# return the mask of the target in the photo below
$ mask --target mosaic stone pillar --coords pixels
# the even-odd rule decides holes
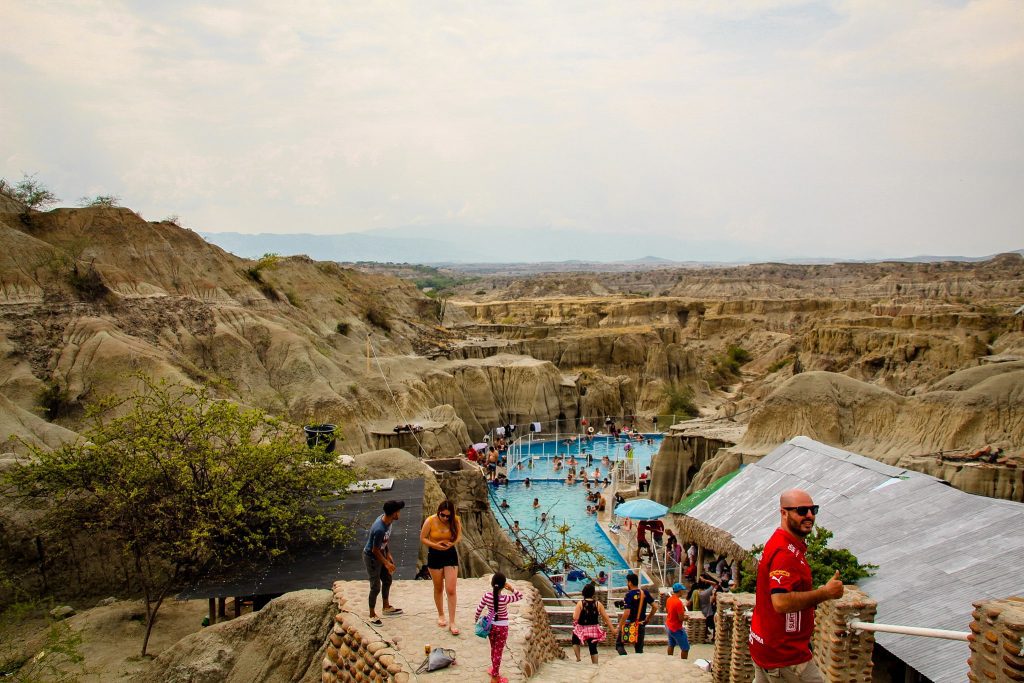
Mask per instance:
[[[743,593],[734,595],[733,609],[732,640],[729,668],[729,682],[734,683],[748,683],[754,679],[754,670],[749,651],[749,643],[750,629],[755,599],[754,594]]]
[[[707,642],[707,631],[705,618],[702,612],[698,611],[688,611],[686,614],[686,620],[685,625],[689,641],[694,644],[702,644]]]
[[[975,683],[986,683],[990,681],[1024,681],[1024,597],[1017,596],[998,600],[974,602],[973,622],[969,625],[971,633],[968,637],[970,650],[968,679]]]
[[[873,632],[849,630],[847,624],[852,621],[874,622],[878,603],[854,586],[846,586],[843,598],[820,603],[815,612],[815,627],[812,640],[815,661],[824,679],[830,683],[872,683],[872,654],[875,640]]]
[[[718,606],[715,617],[714,652],[712,658],[712,678],[715,683],[730,683],[729,679],[732,648],[732,633],[735,610],[735,595],[730,593],[720,593],[717,599]]]

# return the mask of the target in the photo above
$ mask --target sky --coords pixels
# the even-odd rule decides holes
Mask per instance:
[[[723,261],[742,252],[774,257],[864,258],[929,254],[976,256],[1024,248],[1024,3],[1019,0],[798,2],[794,0],[423,2],[264,1],[228,2],[60,2],[5,0],[0,30],[0,175],[11,181],[32,173],[72,207],[84,196],[112,194],[151,221],[173,215],[198,232],[345,233],[386,229],[440,236],[450,229],[502,242],[522,233],[575,232],[583,239],[657,245],[659,238],[715,244]],[[545,261],[573,255],[543,253]]]

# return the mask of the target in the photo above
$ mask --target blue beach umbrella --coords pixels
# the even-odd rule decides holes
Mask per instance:
[[[665,506],[647,498],[637,498],[625,502],[617,506],[614,511],[615,515],[637,520],[648,520],[657,519],[667,514],[668,508]]]

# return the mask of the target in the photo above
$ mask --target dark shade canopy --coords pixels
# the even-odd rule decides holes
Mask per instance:
[[[188,588],[178,595],[178,599],[191,599],[280,594],[297,590],[315,588],[329,589],[335,580],[362,580],[367,578],[362,555],[369,527],[382,513],[383,502],[394,499],[405,501],[406,505],[393,527],[390,539],[390,550],[396,561],[395,579],[414,579],[418,568],[419,534],[423,519],[424,479],[395,480],[393,489],[351,494],[325,514],[331,519],[340,520],[353,530],[353,539],[343,546],[313,545],[298,549],[287,556],[234,569],[221,577],[207,578]]]

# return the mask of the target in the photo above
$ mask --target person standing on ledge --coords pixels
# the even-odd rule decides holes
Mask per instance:
[[[393,522],[399,519],[401,510],[405,507],[405,501],[389,500],[382,505],[384,514],[377,518],[370,527],[363,553],[364,564],[370,581],[369,610],[370,623],[376,626],[384,625],[376,613],[376,603],[378,594],[383,595],[383,616],[394,616],[402,614],[403,610],[392,605],[389,600],[389,594],[395,567],[394,559],[389,549],[389,541]]]
[[[755,665],[755,683],[823,683],[823,678],[814,661],[809,645],[814,626],[815,607],[822,602],[842,597],[845,590],[838,573],[818,590],[813,588],[811,571],[805,557],[807,547],[804,540],[812,531],[819,507],[807,492],[799,489],[789,489],[780,495],[781,524],[765,545],[758,567],[755,604],[749,638],[750,655]]]
[[[427,564],[433,584],[435,605],[438,613],[437,623],[440,628],[447,627],[453,635],[459,635],[459,630],[456,624],[457,586],[459,559],[456,547],[462,536],[462,524],[456,515],[454,503],[446,499],[440,503],[436,514],[427,518],[422,526],[420,540],[428,548],[427,557]],[[445,619],[443,599],[447,594],[448,620]]]

